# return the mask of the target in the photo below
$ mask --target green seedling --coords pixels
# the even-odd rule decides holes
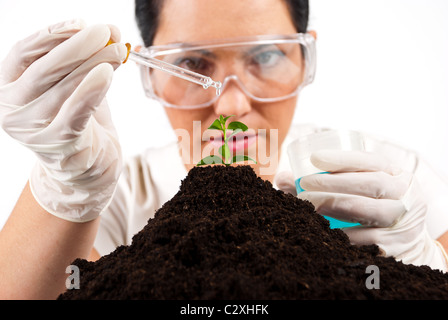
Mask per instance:
[[[217,155],[211,155],[204,158],[199,162],[198,162],[197,166],[213,164],[223,164],[229,167],[232,163],[236,163],[242,161],[252,161],[256,164],[256,161],[249,157],[244,155],[236,155],[232,157],[230,149],[228,145],[228,141],[234,136],[240,132],[248,131],[248,127],[244,123],[237,121],[231,122],[226,128],[226,122],[231,116],[223,117],[221,114],[220,117],[214,121],[208,129],[212,129],[219,130],[223,133],[223,137],[224,141],[223,145],[219,147],[219,153],[221,157]],[[228,137],[227,135],[227,130],[232,130]]]

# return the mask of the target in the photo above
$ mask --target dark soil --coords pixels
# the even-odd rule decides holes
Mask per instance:
[[[69,290],[58,299],[279,299],[448,299],[448,275],[425,266],[421,267],[406,265],[391,258],[381,257],[377,246],[353,246],[343,231],[330,229],[327,220],[316,213],[311,203],[300,200],[293,196],[274,189],[270,183],[259,178],[249,166],[228,167],[227,166],[195,167],[182,182],[179,192],[158,211],[153,219],[134,237],[131,245],[118,247],[115,251],[94,262],[78,259],[72,263],[80,268],[80,289]],[[367,289],[366,280],[370,273],[365,273],[368,265],[376,265],[380,270],[379,289]]]

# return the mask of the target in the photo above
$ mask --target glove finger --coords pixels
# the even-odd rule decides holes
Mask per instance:
[[[351,172],[374,171],[382,171],[394,175],[401,173],[400,169],[392,165],[386,158],[379,154],[360,151],[351,151],[329,150],[322,150],[313,153],[310,159],[313,165],[323,171],[332,172]]]
[[[315,174],[302,177],[300,184],[303,189],[309,191],[316,191],[357,195],[377,199],[401,199],[408,189],[411,179],[411,174],[404,172],[402,174],[394,176],[381,171],[379,172],[352,172],[344,173],[322,174]]]
[[[52,25],[31,35],[15,44],[0,65],[0,86],[17,80],[32,63],[46,54],[58,45],[72,36],[84,28],[85,24],[83,20],[77,19],[62,22]]]
[[[70,97],[65,101],[56,117],[44,129],[38,130],[31,130],[19,126],[12,133],[8,132],[14,138],[20,141],[28,148],[44,157],[50,156],[55,153],[68,155],[72,151],[64,149],[64,145],[67,145],[79,136],[86,126],[92,114],[104,98],[112,80],[113,69],[110,64],[104,63],[92,69],[82,81]]]
[[[315,207],[317,212],[323,215],[332,217],[343,221],[352,222],[360,222],[363,226],[382,227],[388,227],[394,224],[407,211],[400,200],[382,199],[373,199],[355,195],[321,192],[305,191],[298,195],[298,198],[310,201]]]
[[[111,33],[110,38],[110,39],[113,42],[117,43],[121,41],[121,33],[117,26],[111,24],[107,24],[107,25],[109,28]]]
[[[420,238],[413,238],[413,240],[407,241],[401,241],[397,242],[397,237],[396,232],[388,232],[388,229],[380,228],[371,228],[360,226],[355,227],[342,229],[349,237],[351,244],[359,246],[375,244],[379,247],[382,256],[391,256],[401,261],[400,256],[403,252],[406,252],[406,248],[409,246],[409,242],[414,242]]]
[[[377,244],[378,245],[383,255],[390,251],[387,244],[392,244],[396,243],[395,239],[390,237],[390,233],[386,232],[384,228],[373,228],[361,226],[354,226],[356,227],[346,228],[342,230],[346,233],[350,240],[351,244],[359,246]]]
[[[292,172],[287,171],[283,171],[276,174],[275,179],[274,177],[274,182],[278,189],[291,194],[295,195],[297,194],[295,184],[294,177],[292,173]]]
[[[102,63],[109,63],[113,68],[113,70],[117,69],[125,58],[127,54],[127,49],[125,45],[121,43],[115,43],[108,46],[103,49],[92,58],[88,60],[63,80],[60,84],[68,89],[74,84],[78,85],[79,82],[84,79],[89,72],[98,65]],[[109,109],[105,110],[102,109],[95,110],[95,116],[99,124],[109,128],[111,120]],[[61,92],[63,93],[70,90],[60,90],[57,87],[57,92]],[[63,96],[58,100],[65,100],[69,97]]]
[[[2,102],[17,105],[24,105],[35,99],[41,95],[92,56],[99,51],[104,48],[110,38],[111,33],[109,28],[104,25],[96,25],[84,29],[73,36],[56,47],[48,53],[30,65],[21,76],[14,84],[13,88],[7,88],[16,94],[9,94],[9,99],[2,97]]]
[[[111,132],[114,132],[116,135],[116,130],[112,120],[111,112],[106,99],[103,99],[103,100],[93,116],[94,116],[97,123],[102,127],[106,129]]]
[[[405,241],[397,241],[398,230],[394,231],[383,228],[367,228],[362,226],[358,227],[347,228],[343,229],[349,238],[351,243],[358,246],[375,244],[379,247],[380,251],[383,256],[392,256],[397,260],[407,264],[408,263],[419,265],[418,260],[421,260],[423,256],[421,253],[432,249],[424,248],[426,244],[422,237],[417,234],[409,238],[404,237]],[[422,249],[414,251],[416,247],[420,247]]]
[[[109,63],[115,68],[119,66],[127,53],[127,48],[122,43],[115,43],[104,48],[94,56],[85,62],[61,81],[39,97],[39,99],[19,109],[13,107],[3,116],[2,123],[3,129],[13,138],[26,144],[38,144],[48,138],[45,132],[41,133],[54,119],[60,110],[62,106],[86,76],[93,68],[102,63]],[[0,104],[0,109],[7,107]]]
[[[49,132],[58,132],[62,141],[66,141],[78,137],[85,129],[89,120],[96,110],[105,96],[110,86],[113,75],[113,69],[111,65],[107,63],[101,63],[90,71],[73,93],[67,100],[54,120],[47,128],[42,131],[42,137],[47,136]]]

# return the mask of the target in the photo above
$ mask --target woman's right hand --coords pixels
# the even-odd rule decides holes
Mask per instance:
[[[112,196],[122,167],[121,150],[105,98],[106,93],[110,85],[114,71],[126,57],[127,49],[120,41],[119,31],[114,26],[98,25],[86,27],[81,20],[73,20],[51,26],[17,43],[12,49],[0,66],[0,119],[2,128],[13,138],[34,152],[38,160],[30,176],[30,184],[33,195],[38,203],[48,212],[65,220],[83,222],[94,219],[104,210]],[[105,46],[111,38],[115,42],[113,45]]]

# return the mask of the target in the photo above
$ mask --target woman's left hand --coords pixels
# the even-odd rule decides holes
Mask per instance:
[[[322,150],[311,155],[311,161],[315,167],[332,174],[315,174],[303,177],[300,182],[301,187],[305,190],[298,195],[299,199],[308,200],[315,206],[317,213],[345,221],[358,222],[362,225],[343,229],[349,237],[352,243],[358,245],[377,244],[386,256],[393,256],[396,260],[400,260],[404,263],[418,265],[427,265],[434,269],[447,271],[446,253],[438,242],[431,238],[427,230],[425,222],[427,207],[425,199],[413,174],[394,167],[380,154],[355,151]],[[276,181],[280,188],[289,184],[284,181]]]

